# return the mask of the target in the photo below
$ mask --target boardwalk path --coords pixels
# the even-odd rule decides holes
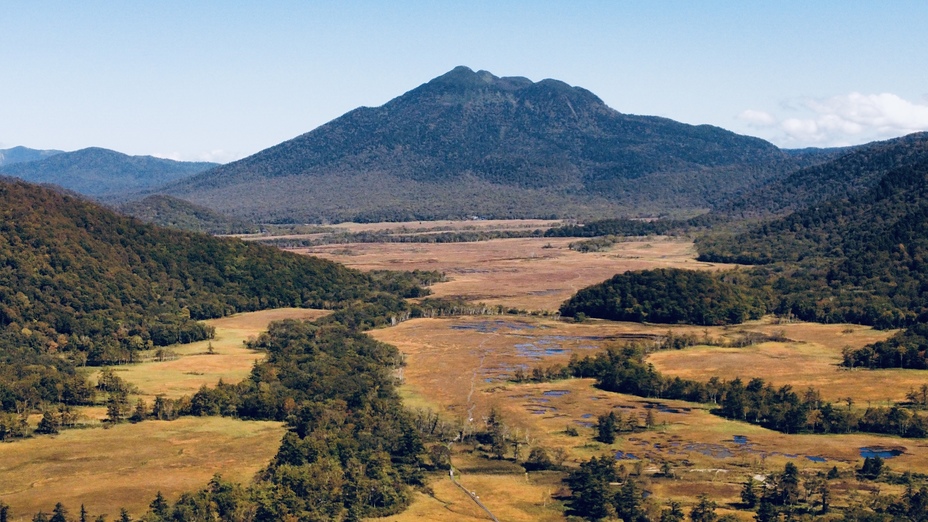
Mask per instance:
[[[479,499],[476,494],[470,491],[457,481],[454,475],[453,466],[449,472],[450,477],[452,482],[469,496],[479,507],[485,511],[494,522],[500,522],[497,518]]]

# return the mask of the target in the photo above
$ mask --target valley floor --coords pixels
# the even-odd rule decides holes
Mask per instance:
[[[536,445],[561,453],[568,468],[599,454],[618,455],[627,472],[639,475],[644,488],[662,505],[669,499],[681,501],[687,513],[699,494],[705,493],[719,504],[719,513],[731,512],[748,521],[753,514],[737,509],[741,484],[748,478],[780,471],[790,461],[805,472],[838,469],[842,477],[835,489],[836,507],[867,494],[873,486],[854,479],[862,447],[896,448],[904,453],[887,461],[892,470],[928,473],[928,446],[923,441],[870,435],[787,435],[710,414],[710,405],[647,399],[597,390],[589,379],[517,384],[510,380],[517,371],[566,364],[572,355],[592,355],[605,346],[630,340],[653,344],[670,334],[730,340],[746,332],[778,333],[784,340],[739,349],[702,345],[681,350],[652,352],[648,360],[662,373],[700,380],[762,377],[777,386],[790,383],[797,391],[814,385],[828,401],[850,400],[854,409],[903,399],[907,391],[925,382],[917,371],[846,371],[838,367],[843,347],[858,347],[887,337],[892,333],[850,325],[778,324],[771,318],[733,327],[666,326],[592,320],[581,323],[557,319],[557,306],[578,290],[624,271],[660,267],[718,270],[732,266],[697,262],[691,241],[653,236],[618,243],[606,252],[580,253],[568,248],[570,238],[501,239],[470,243],[353,243],[297,249],[300,253],[324,257],[358,269],[435,270],[446,273],[447,281],[432,286],[433,295],[502,306],[512,312],[503,315],[418,319],[370,332],[376,339],[398,346],[407,362],[400,374],[405,405],[415,410],[429,409],[466,430],[482,430],[491,407],[500,411],[513,439],[525,441],[521,459]],[[0,498],[18,514],[48,510],[59,500],[75,510],[83,498],[101,499],[87,509],[114,517],[120,506],[141,514],[159,489],[172,501],[181,492],[202,487],[214,473],[246,483],[277,451],[283,426],[218,418],[188,418],[95,430],[105,413],[99,408],[84,411],[87,428],[0,445]],[[290,309],[238,315],[212,322],[218,334],[212,341],[172,347],[168,359],[118,367],[118,375],[138,388],[134,398],[177,397],[194,393],[200,386],[242,380],[260,354],[247,349],[242,342],[264,330],[272,319],[320,317],[322,311]],[[565,507],[556,497],[565,493],[561,472],[526,473],[510,453],[504,460],[488,459],[470,445],[453,444],[452,461],[459,481],[503,521],[563,520]],[[487,514],[443,472],[432,475],[409,509],[386,520],[488,520]],[[613,410],[643,423],[649,412],[655,426],[647,430],[622,434],[613,445],[593,441],[595,417]],[[665,477],[658,471],[669,466],[674,477]],[[880,484],[883,494],[899,488]]]

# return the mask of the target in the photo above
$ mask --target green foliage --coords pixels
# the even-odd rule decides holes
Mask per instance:
[[[526,471],[537,471],[554,469],[558,466],[553,462],[546,449],[537,445],[531,450],[527,459],[523,464]]]
[[[870,407],[861,415],[841,406],[821,401],[817,392],[810,388],[801,397],[787,384],[776,389],[758,377],[745,384],[738,378],[728,381],[713,378],[705,383],[663,376],[650,365],[644,362],[644,350],[634,345],[609,347],[593,357],[572,358],[567,370],[574,377],[595,378],[598,386],[604,390],[641,396],[702,402],[717,402],[718,406],[713,412],[725,417],[748,422],[786,433],[807,431],[815,433],[845,433],[861,431],[919,438],[928,434],[928,417],[895,405],[891,407]],[[609,425],[609,419],[603,419],[602,426]]]
[[[581,290],[561,306],[560,313],[566,316],[576,316],[579,312],[591,317],[615,320],[666,323],[690,323],[704,325],[716,325],[736,323],[761,316],[766,310],[758,292],[737,283],[744,277],[737,272],[713,273],[671,269],[656,269],[619,274],[604,282]]]
[[[735,235],[712,235],[697,242],[701,260],[771,265],[754,273],[765,279],[780,298],[774,312],[810,321],[863,323],[885,328],[907,326],[928,319],[928,295],[921,289],[928,278],[928,266],[923,261],[928,250],[928,159],[887,172],[873,187],[846,200],[833,200]]]
[[[381,516],[399,511],[409,501],[407,484],[420,482],[419,455],[425,452],[410,415],[404,410],[395,389],[392,369],[400,364],[399,354],[394,347],[379,342],[330,318],[315,324],[291,320],[274,323],[249,346],[268,352],[266,360],[256,365],[248,379],[237,385],[220,385],[213,389],[203,388],[191,400],[191,412],[195,414],[227,414],[243,418],[285,420],[291,428],[267,471],[265,480],[249,501],[281,518],[290,515],[302,520],[321,519],[339,519],[353,513],[369,516]],[[375,320],[351,318],[363,325]]]
[[[855,350],[846,350],[843,354],[843,365],[851,368],[860,367],[872,369],[877,368],[893,368],[928,369],[928,323],[920,323],[897,333],[887,340],[874,343]],[[928,402],[928,400],[921,400],[922,404]]]
[[[231,217],[226,216],[202,206],[196,205],[180,199],[164,195],[153,195],[140,200],[124,203],[118,207],[119,212],[153,224],[159,226],[194,232],[214,234],[240,234],[260,232],[260,227]]]
[[[862,478],[869,480],[874,480],[878,478],[883,471],[884,467],[884,462],[882,458],[877,455],[873,457],[867,457],[859,470],[858,470],[857,475]]]
[[[592,520],[597,520],[608,517],[617,518],[631,522],[648,522],[646,503],[642,491],[636,482],[627,477],[617,491],[611,484],[621,480],[613,458],[603,455],[581,463],[578,469],[571,472],[564,480],[571,490],[571,496],[569,502],[569,514]]]
[[[2,411],[32,410],[45,403],[79,405],[93,401],[93,392],[75,368],[87,364],[102,365],[132,362],[137,352],[161,345],[211,338],[213,329],[196,321],[244,311],[287,306],[327,308],[343,308],[356,301],[401,313],[406,307],[392,292],[400,291],[404,296],[424,295],[419,282],[435,277],[428,273],[369,276],[333,263],[244,242],[157,228],[114,214],[88,202],[20,182],[0,182],[0,400]]]
[[[890,171],[928,159],[928,133],[916,133],[903,137],[841,150],[818,152],[818,158],[813,159],[813,165],[797,170],[782,178],[773,181],[718,207],[718,213],[730,216],[749,217],[781,215],[815,206],[831,200],[845,200],[868,190],[880,182],[881,178]]]

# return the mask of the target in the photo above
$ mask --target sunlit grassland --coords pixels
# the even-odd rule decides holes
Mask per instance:
[[[246,483],[275,455],[284,432],[283,424],[270,422],[249,422],[217,417],[183,417],[171,422],[147,421],[136,424],[120,424],[104,430],[100,421],[107,415],[104,405],[78,409],[84,417],[84,429],[65,430],[54,436],[42,436],[0,445],[0,500],[10,505],[16,518],[30,519],[40,509],[48,511],[59,501],[75,512],[83,502],[92,514],[108,513],[113,520],[123,506],[134,514],[143,512],[159,490],[172,502],[181,492],[201,489],[216,472],[229,480]],[[114,372],[139,391],[130,396],[131,405],[138,397],[150,402],[159,393],[171,398],[194,394],[202,385],[213,386],[220,380],[236,382],[246,377],[256,361],[264,357],[263,353],[250,350],[242,343],[267,329],[269,322],[284,319],[314,319],[329,313],[321,310],[299,309],[278,309],[236,315],[206,322],[216,327],[216,337],[210,341],[167,347],[177,358],[160,362],[151,360],[155,351],[142,355],[148,361],[114,367]],[[98,374],[96,370],[88,373],[93,382]],[[35,426],[40,416],[32,416],[31,421]],[[215,353],[208,354],[210,343]]]
[[[702,381],[715,376],[729,380],[738,377],[745,381],[758,377],[776,386],[790,385],[800,394],[811,386],[820,392],[823,399],[834,402],[850,397],[858,407],[885,405],[905,400],[907,391],[917,388],[926,382],[924,371],[889,369],[883,370],[849,369],[841,366],[842,350],[847,347],[855,349],[891,336],[894,331],[881,331],[859,326],[798,323],[785,325],[748,326],[748,330],[771,332],[775,330],[781,332],[788,338],[789,342],[770,342],[743,348],[729,348],[710,346],[700,346],[679,350],[657,352],[650,355],[647,360],[664,374]]]
[[[465,300],[526,310],[556,311],[561,303],[580,289],[602,281],[624,271],[668,267],[713,270],[734,266],[695,261],[695,249],[689,239],[654,237],[618,243],[606,252],[580,253],[568,248],[577,238],[523,238],[464,243],[364,243],[329,245],[295,250],[342,263],[350,267],[365,270],[381,269],[396,270],[433,270],[445,273],[449,280],[432,286],[433,294],[438,297],[457,297]]]
[[[215,327],[216,335],[212,340],[168,347],[166,351],[173,354],[167,361],[155,361],[155,350],[141,354],[145,362],[114,367],[116,374],[138,388],[138,396],[150,402],[159,394],[169,398],[176,398],[194,393],[202,386],[215,385],[220,379],[228,383],[236,383],[246,378],[257,360],[262,360],[265,354],[247,348],[244,342],[265,330],[271,321],[286,319],[316,319],[330,312],[320,310],[289,308],[238,314],[204,322]],[[91,379],[95,379],[98,372],[93,372]],[[214,353],[210,353],[210,345]]]
[[[641,465],[643,484],[659,499],[675,499],[691,506],[698,495],[704,492],[721,504],[738,502],[741,486],[747,477],[781,471],[787,462],[793,462],[806,472],[827,471],[834,465],[849,479],[837,486],[836,506],[869,487],[853,479],[853,470],[861,464],[860,447],[881,446],[903,449],[906,453],[887,462],[891,469],[928,472],[928,446],[923,441],[865,434],[828,435],[784,434],[742,422],[730,421],[710,413],[714,405],[642,398],[597,390],[590,379],[571,379],[542,383],[515,384],[509,380],[515,369],[566,364],[571,354],[591,355],[608,345],[634,340],[651,346],[667,334],[705,336],[718,341],[731,340],[749,331],[783,334],[789,341],[744,348],[695,347],[654,353],[651,358],[661,358],[658,369],[681,356],[680,367],[690,379],[705,380],[716,374],[724,378],[736,377],[715,371],[729,357],[757,353],[757,359],[750,363],[731,362],[730,368],[743,378],[758,376],[777,384],[791,383],[800,391],[809,384],[818,387],[826,399],[855,396],[855,408],[881,397],[903,397],[911,382],[881,377],[880,372],[846,371],[837,366],[843,346],[858,347],[892,334],[858,326],[797,323],[772,325],[770,319],[732,327],[693,327],[593,321],[578,323],[535,317],[485,316],[438,319],[418,319],[371,333],[380,340],[396,345],[406,355],[402,391],[416,407],[431,407],[448,418],[479,431],[491,407],[501,412],[513,435],[526,441],[522,459],[533,446],[565,450],[569,467],[595,456],[623,451],[640,459],[619,461],[629,470]],[[615,411],[643,426],[649,410],[656,425],[652,429],[620,435],[616,443],[608,445],[594,441],[596,416]],[[510,490],[526,494],[524,473],[512,472]],[[656,471],[666,462],[674,469],[675,479],[662,479]],[[735,435],[747,437],[748,445],[735,442]],[[688,354],[707,354],[701,359],[687,358]],[[578,436],[568,435],[568,426],[577,430]],[[483,500],[487,493],[475,487]],[[870,388],[881,390],[878,397]],[[499,472],[480,474],[498,476]]]
[[[11,506],[14,520],[31,520],[33,514],[41,510],[50,512],[56,502],[61,502],[75,514],[82,502],[93,516],[106,513],[112,521],[123,507],[135,514],[144,512],[159,490],[169,499],[175,499],[180,493],[202,489],[215,473],[228,480],[248,483],[275,455],[285,430],[281,423],[245,421],[218,417],[185,417],[172,421],[148,421],[136,424],[120,424],[108,429],[88,429],[66,430],[55,436],[41,436],[0,446],[0,500]]]

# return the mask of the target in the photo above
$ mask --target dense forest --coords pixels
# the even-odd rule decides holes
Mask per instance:
[[[560,311],[562,315],[574,317],[589,317],[625,321],[668,323],[689,323],[703,325],[737,324],[749,319],[758,318],[766,312],[766,306],[755,291],[741,283],[749,277],[738,272],[711,273],[676,269],[657,269],[619,274],[602,283],[588,287],[579,291],[561,306]]]
[[[881,142],[876,142],[847,149],[815,151],[812,164],[803,169],[799,169],[782,178],[774,179],[754,190],[715,207],[713,214],[738,219],[777,216],[781,216],[834,200],[845,200],[870,189],[880,182],[883,177],[893,170],[928,160],[928,133],[915,133],[906,136]]]
[[[222,235],[256,233],[261,231],[261,227],[233,218],[226,216],[212,210],[170,196],[154,195],[140,200],[128,202],[118,205],[117,210],[121,213],[159,226],[188,231]]]
[[[682,276],[672,271],[646,271],[619,275],[609,281],[582,290],[561,307],[564,314],[637,321],[718,324],[739,321],[765,313],[823,323],[850,322],[884,328],[910,327],[928,322],[928,178],[928,135],[920,134],[865,148],[840,157],[831,167],[819,166],[813,168],[830,173],[848,163],[886,173],[859,182],[846,198],[834,199],[737,232],[720,227],[697,238],[700,261],[755,265],[735,272]],[[928,339],[922,327],[845,356],[847,366],[925,368]],[[596,234],[665,232],[674,229],[671,223],[611,220],[578,227],[563,227],[546,232],[552,235],[594,236],[593,242],[610,237]],[[698,219],[708,224],[719,219],[716,213]]]
[[[286,306],[325,308],[341,308],[358,301],[376,301],[379,295],[423,295],[419,280],[437,275],[364,274],[327,261],[282,252],[276,249],[234,240],[157,228],[113,213],[86,201],[17,181],[0,183],[0,363],[0,404],[4,411],[26,412],[44,403],[83,404],[89,399],[86,386],[75,370],[76,366],[114,364],[132,361],[140,349],[208,338],[213,332],[197,320],[239,312]]]

